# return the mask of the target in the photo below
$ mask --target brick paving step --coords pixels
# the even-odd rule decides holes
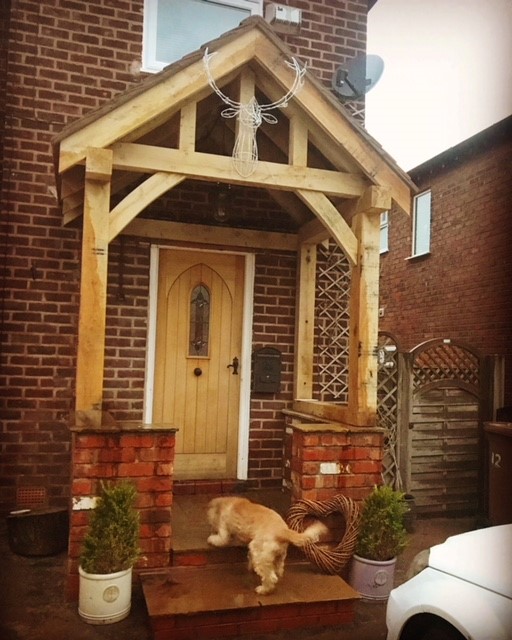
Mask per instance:
[[[246,563],[233,563],[229,562],[199,566],[175,566],[165,570],[143,573],[141,580],[154,640],[193,640],[209,638],[238,637],[245,635],[352,623],[355,615],[355,605],[360,595],[339,577],[320,573],[310,563],[291,563],[286,566],[285,574],[274,593],[264,596],[257,595],[254,590],[258,583],[257,575],[247,571]]]

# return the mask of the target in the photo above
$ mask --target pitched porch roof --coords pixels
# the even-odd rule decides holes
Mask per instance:
[[[220,98],[211,90],[203,63],[204,49],[195,52],[144,80],[106,104],[66,127],[54,140],[54,150],[65,223],[82,214],[86,158],[90,156],[86,175],[94,178],[94,150],[110,150],[112,166],[111,194],[132,188],[132,192],[111,211],[109,241],[123,230],[146,206],[185,179],[238,184],[266,189],[297,222],[302,239],[332,236],[341,244],[351,261],[355,262],[355,242],[348,225],[362,198],[366,209],[371,202],[391,197],[404,211],[409,212],[411,193],[415,188],[409,178],[358,123],[351,117],[333,94],[308,71],[302,88],[283,110],[276,112],[278,124],[262,126],[258,132],[259,159],[253,174],[244,178],[235,171],[229,155],[218,153],[226,134],[219,134],[218,121],[223,120],[223,126],[233,138],[234,122],[219,117]],[[293,55],[261,17],[251,17],[234,30],[207,44],[209,51],[217,54],[211,58],[211,72],[218,86],[235,100],[246,103],[255,94],[259,102],[272,102],[285,94],[293,82],[293,72],[285,63]]]

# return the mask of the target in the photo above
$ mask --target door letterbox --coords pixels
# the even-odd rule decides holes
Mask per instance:
[[[281,351],[271,347],[266,347],[258,350],[253,353],[253,383],[252,388],[253,392],[268,393],[279,393],[281,384]]]

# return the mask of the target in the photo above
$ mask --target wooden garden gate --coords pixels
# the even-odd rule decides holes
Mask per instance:
[[[414,495],[418,513],[476,513],[482,506],[482,421],[488,419],[496,402],[489,397],[492,393],[493,367],[488,358],[484,359],[474,350],[467,346],[448,339],[430,340],[405,353],[400,352],[398,344],[391,334],[381,333],[379,337],[378,412],[378,425],[386,429],[386,436],[383,475],[385,482]],[[485,367],[486,376],[481,375]]]

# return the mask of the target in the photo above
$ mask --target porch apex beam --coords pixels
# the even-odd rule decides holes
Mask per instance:
[[[118,143],[113,145],[114,159],[114,169],[146,173],[154,173],[160,171],[180,173],[187,177],[200,180],[238,184],[259,188],[281,189],[291,191],[303,189],[313,192],[319,192],[334,196],[351,198],[361,196],[367,186],[367,181],[359,175],[304,167],[295,167],[283,164],[264,161],[258,161],[254,171],[249,177],[240,176],[233,167],[233,161],[231,157],[197,152],[193,153],[185,153],[180,150],[133,143]]]
[[[328,230],[329,234],[342,249],[353,267],[358,261],[358,241],[356,236],[349,226],[341,216],[336,208],[325,195],[303,189],[299,189],[296,194],[307,204],[324,227]],[[308,238],[308,243],[316,238]]]
[[[143,92],[134,92],[134,96],[120,104],[114,109],[105,110],[97,117],[84,126],[63,136],[59,142],[59,172],[63,173],[73,166],[82,163],[85,158],[87,146],[107,147],[121,139],[136,139],[164,123],[188,101],[192,99],[197,102],[212,92],[205,78],[202,56],[177,73],[165,70],[156,76],[152,83],[147,83]],[[257,40],[253,32],[248,31],[238,38],[224,44],[222,48],[222,54],[211,59],[210,70],[216,81],[220,84],[224,82],[228,76],[234,77],[238,69],[252,59]]]

